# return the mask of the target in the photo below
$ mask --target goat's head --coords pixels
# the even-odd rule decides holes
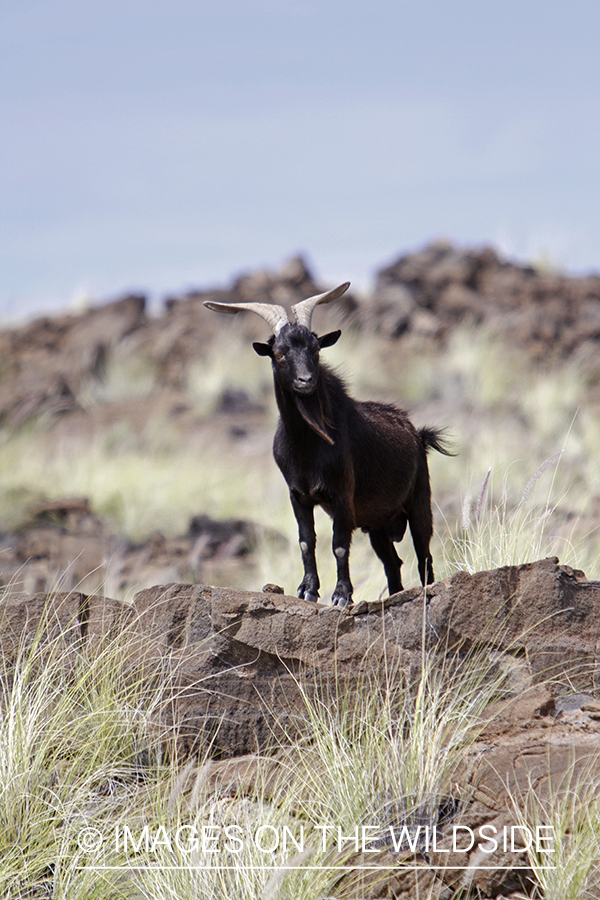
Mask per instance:
[[[347,282],[332,290],[309,298],[293,305],[292,310],[296,323],[290,323],[287,312],[283,306],[260,303],[224,303],[205,300],[204,305],[211,310],[233,314],[246,310],[257,313],[269,324],[273,331],[272,337],[265,343],[256,342],[252,345],[257,353],[271,358],[276,376],[281,386],[293,393],[306,396],[313,393],[318,383],[319,363],[319,352],[322,348],[334,345],[342,332],[336,331],[319,337],[311,331],[312,313],[317,305],[327,303],[340,297],[347,289],[351,283]]]
[[[289,391],[301,395],[311,395],[315,390],[318,382],[319,370],[319,355],[321,348],[333,345],[342,333],[338,330],[319,337],[305,326],[296,324],[285,324],[277,335],[273,335],[267,343],[254,342],[253,346],[257,354],[271,358],[276,376],[280,384]]]

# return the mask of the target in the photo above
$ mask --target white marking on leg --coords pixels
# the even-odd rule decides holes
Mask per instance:
[[[305,553],[309,550],[308,545],[305,541],[301,541],[300,544],[300,548],[303,553]]]
[[[346,554],[346,549],[343,547],[339,547],[334,550],[335,554],[338,559],[343,559]]]

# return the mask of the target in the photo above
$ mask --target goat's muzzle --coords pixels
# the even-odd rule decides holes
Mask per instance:
[[[305,376],[299,376],[294,379],[293,386],[294,392],[303,396],[308,396],[314,393],[317,385],[317,377],[313,375],[307,375]]]

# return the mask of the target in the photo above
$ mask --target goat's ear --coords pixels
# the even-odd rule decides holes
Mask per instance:
[[[272,348],[270,344],[266,343],[254,342],[252,346],[257,354],[261,356],[272,356]]]
[[[341,329],[336,331],[332,332],[318,338],[319,345],[321,349],[334,345],[338,340],[341,335]]]

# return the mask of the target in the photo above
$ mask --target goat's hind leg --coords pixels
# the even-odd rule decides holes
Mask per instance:
[[[390,596],[403,590],[401,575],[401,567],[403,563],[397,553],[392,540],[384,528],[369,530],[369,537],[373,549],[383,564],[385,573],[388,583],[388,587]]]
[[[431,508],[431,498],[428,475],[426,484],[419,498],[419,502],[415,503],[409,515],[409,523],[414,546],[418,561],[418,568],[421,582],[423,586],[433,583],[435,579],[432,562],[432,556],[430,552],[430,544],[433,534],[433,524]]]
[[[432,556],[429,550],[429,544],[422,541],[413,535],[413,541],[418,560],[418,566],[420,578],[422,585],[432,584],[435,580],[432,562]]]
[[[319,598],[319,588],[320,584],[316,562],[316,536],[314,524],[314,507],[303,503],[294,492],[290,490],[290,498],[299,529],[299,541],[304,569],[304,576],[297,590],[298,597],[315,603]]]

